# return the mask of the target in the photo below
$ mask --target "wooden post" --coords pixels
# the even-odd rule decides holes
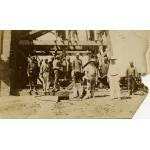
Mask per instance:
[[[113,55],[113,50],[111,38],[111,31],[108,31],[107,40],[108,51],[108,55],[109,57]]]
[[[10,93],[10,75],[9,60],[10,52],[11,36],[11,31],[9,30],[5,30],[0,32],[1,41],[0,43],[1,51],[0,55],[1,53],[0,68],[0,95],[3,96],[8,96]]]

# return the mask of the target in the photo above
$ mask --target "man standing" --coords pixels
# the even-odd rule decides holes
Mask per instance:
[[[98,60],[99,66],[101,66],[103,57],[102,58],[103,54],[103,45],[100,45],[99,48],[97,56]]]
[[[97,79],[97,71],[96,62],[94,58],[92,58],[88,63],[85,70],[85,77],[87,80],[87,87],[86,94],[84,98],[85,99],[91,98],[94,97],[95,88]]]
[[[80,95],[81,84],[82,78],[82,62],[80,58],[79,57],[79,53],[77,53],[76,56],[76,58],[73,62],[73,70],[74,84],[73,97],[81,96],[80,97],[83,95]]]
[[[53,84],[54,78],[53,65],[53,58],[50,58],[49,63],[48,61],[49,67],[49,87],[50,89]]]
[[[67,59],[67,80],[71,81],[71,76],[72,68],[72,64],[69,57]]]
[[[110,89],[110,95],[111,99],[117,98],[120,99],[120,74],[119,69],[116,63],[116,58],[112,56],[110,60],[110,63],[108,71],[108,77]]]
[[[131,65],[127,68],[126,73],[127,78],[128,82],[128,89],[129,95],[132,95],[133,92],[134,94],[135,90],[135,79],[137,76],[137,71],[136,67],[135,67],[133,62],[128,63]]]
[[[63,57],[62,60],[62,68],[63,78],[66,82],[67,78],[67,64],[66,57]]]
[[[60,60],[60,56],[59,58],[58,54],[53,62],[54,76],[54,86],[53,91],[57,92],[59,89],[59,78],[61,66],[62,66]]]
[[[27,68],[27,74],[29,78],[29,82],[30,90],[29,92],[31,96],[31,92],[33,91],[37,94],[36,86],[37,84],[37,80],[38,66],[36,62],[35,61],[35,57],[32,57],[29,62]]]
[[[49,86],[49,72],[50,72],[49,68],[48,59],[45,59],[45,61],[41,66],[40,73],[43,80],[43,86],[44,94],[46,95],[47,92],[48,94]]]
[[[107,76],[109,65],[109,61],[107,56],[104,56],[104,59],[100,67],[100,72],[99,70],[100,78],[100,83],[102,83],[102,85],[106,88],[108,88],[109,87],[108,82]]]

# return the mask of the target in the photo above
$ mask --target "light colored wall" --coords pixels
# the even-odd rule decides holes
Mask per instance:
[[[146,58],[145,54],[148,47],[148,45],[147,40],[138,35],[135,31],[127,30],[111,30],[110,32],[109,30],[111,41],[111,46],[113,53],[118,59],[117,61],[120,68],[121,74],[121,75],[125,75],[126,68],[128,67],[129,63],[129,61],[134,61],[136,68],[137,66],[138,71],[142,73],[146,73],[147,72],[146,63]]]

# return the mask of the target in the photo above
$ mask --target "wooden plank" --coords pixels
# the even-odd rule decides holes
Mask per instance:
[[[34,30],[30,31],[28,36],[32,38],[32,39],[36,39],[36,38],[41,36],[51,31],[52,30]]]
[[[91,41],[85,41],[71,42],[66,41],[68,40],[64,41],[56,41],[58,42],[54,41],[52,41],[48,40],[50,41],[46,40],[48,41],[42,40],[34,40],[33,39],[33,45],[42,46],[47,46],[45,45],[50,46],[56,46],[54,45],[63,46],[99,46],[100,44],[99,42]],[[19,45],[31,45],[32,43],[32,42],[31,42],[27,40],[20,40]]]
[[[62,100],[68,100],[71,98],[68,96],[36,96],[37,99],[43,101],[49,101],[60,102]]]
[[[56,41],[58,42],[54,41],[49,41],[51,40],[47,41],[44,41],[40,40],[42,41],[38,40],[34,40],[33,43],[35,45],[57,45],[62,46],[60,45],[64,46],[62,45],[68,46],[68,45],[72,46],[70,45],[75,46],[91,46],[89,45],[94,46],[98,46],[101,44],[99,42],[91,41],[81,41],[73,42],[75,41],[71,42],[66,41],[68,40],[64,41]]]

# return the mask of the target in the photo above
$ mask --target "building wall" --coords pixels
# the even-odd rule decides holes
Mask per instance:
[[[121,75],[124,76],[126,71],[126,69],[128,66],[130,61],[133,61],[138,70],[138,72],[142,73],[146,73],[147,72],[146,63],[146,58],[145,54],[147,50],[148,44],[146,39],[142,38],[141,37],[137,35],[135,31],[127,30],[111,30],[110,32],[109,30],[111,41],[111,46],[113,53],[117,58],[118,59],[117,61],[120,68]]]

